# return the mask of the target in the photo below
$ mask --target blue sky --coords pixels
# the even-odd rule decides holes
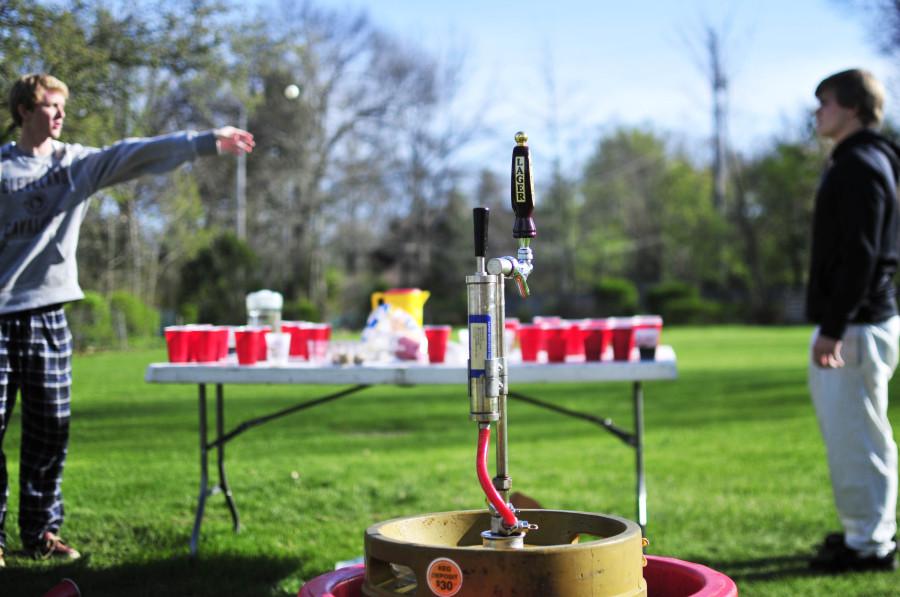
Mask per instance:
[[[900,69],[878,54],[871,32],[871,18],[838,0],[681,0],[590,1],[586,0],[319,0],[320,7],[365,9],[374,23],[437,55],[463,54],[467,68],[460,103],[463,111],[489,103],[483,119],[500,131],[525,130],[546,148],[575,162],[589,152],[601,132],[620,125],[646,125],[700,147],[711,131],[711,98],[699,61],[703,58],[701,34],[706,23],[723,33],[724,65],[729,78],[729,139],[736,148],[751,152],[764,146],[771,137],[787,127],[795,127],[815,104],[812,92],[820,78],[839,70],[857,66],[868,68],[889,85],[888,112],[896,119],[900,102],[896,79]],[[557,99],[552,110],[548,82],[552,78]],[[505,137],[498,147],[510,145]]]

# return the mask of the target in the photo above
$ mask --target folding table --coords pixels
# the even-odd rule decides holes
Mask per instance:
[[[375,385],[414,386],[452,384],[465,391],[467,370],[464,365],[437,365],[403,362],[384,364],[336,365],[298,361],[279,366],[258,365],[244,366],[227,361],[205,364],[193,363],[180,364],[156,363],[148,365],[145,378],[148,383],[193,384],[198,386],[199,414],[200,488],[190,545],[191,554],[197,554],[200,531],[207,497],[221,490],[231,514],[234,531],[240,530],[240,519],[225,471],[225,444],[246,430],[284,416],[345,397]],[[659,346],[655,360],[548,363],[510,362],[508,375],[510,399],[524,401],[565,415],[582,419],[599,425],[636,450],[636,520],[644,530],[647,523],[647,502],[643,457],[643,381],[669,380],[677,378],[676,356],[670,346]],[[631,432],[614,424],[612,420],[572,410],[523,394],[516,389],[523,384],[545,384],[631,381],[635,428]],[[280,384],[346,386],[350,387],[262,416],[244,421],[229,431],[224,430],[224,386],[231,384]],[[207,385],[215,385],[215,438],[209,442],[207,418]],[[211,487],[209,483],[209,454],[216,451],[219,482]]]

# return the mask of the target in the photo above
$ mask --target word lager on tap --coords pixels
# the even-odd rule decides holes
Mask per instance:
[[[525,156],[515,156],[515,199],[517,203],[525,203],[527,200],[526,195]]]

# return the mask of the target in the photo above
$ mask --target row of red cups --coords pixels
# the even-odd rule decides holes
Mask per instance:
[[[324,360],[326,357],[332,329],[330,324],[299,321],[282,322],[282,331],[290,334],[291,338],[290,343],[289,356],[310,360]]]
[[[229,330],[228,326],[219,326],[199,324],[177,326],[169,326],[164,329],[164,333],[167,345],[169,361],[173,363],[196,362],[216,362],[226,357],[228,353]]]
[[[239,364],[246,365],[268,360],[266,334],[272,333],[270,327],[238,326],[219,326],[195,324],[180,326],[170,326],[165,328],[169,362],[176,363],[194,362],[209,363],[221,361],[228,356],[229,334],[233,333],[235,350]],[[331,325],[306,322],[282,322],[282,332],[290,335],[289,355],[300,359],[313,360],[325,360],[331,333]]]
[[[538,361],[540,351],[546,351],[548,362],[564,362],[568,357],[583,358],[587,361],[599,361],[605,358],[611,345],[613,360],[622,361],[630,360],[636,346],[642,360],[654,360],[662,328],[662,318],[657,315],[639,315],[631,317],[619,317],[570,321],[555,317],[535,317],[532,324],[520,324],[515,320],[507,320],[506,327],[508,333],[514,333],[518,340],[523,361],[528,362]]]

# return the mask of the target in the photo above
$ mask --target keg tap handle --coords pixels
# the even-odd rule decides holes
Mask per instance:
[[[523,240],[534,238],[537,234],[536,226],[532,217],[534,209],[534,188],[531,167],[530,149],[527,145],[527,135],[523,132],[517,132],[515,136],[516,145],[513,149],[511,175],[511,202],[515,217],[513,232],[513,237],[520,240],[520,247]]]
[[[526,299],[530,294],[527,279],[533,268],[533,254],[529,243],[537,234],[536,226],[532,216],[534,209],[534,188],[531,167],[530,149],[527,145],[527,136],[523,131],[515,134],[516,145],[513,149],[511,171],[511,202],[515,217],[513,228],[513,237],[518,240],[518,250],[515,257],[503,257],[488,263],[488,273],[500,273],[513,279],[521,296]]]
[[[490,212],[488,207],[477,207],[473,209],[474,229],[474,245],[477,269],[477,273],[484,273],[484,261],[486,257],[488,242],[489,216]]]

